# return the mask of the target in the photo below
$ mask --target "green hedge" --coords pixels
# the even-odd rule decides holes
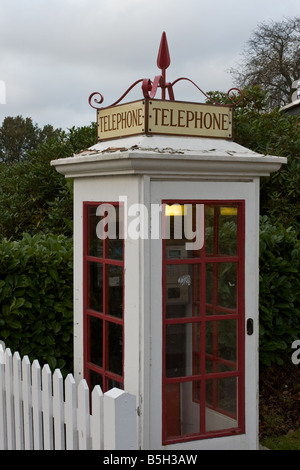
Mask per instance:
[[[12,351],[19,351],[21,355],[28,355],[31,360],[39,359],[40,363],[49,363],[52,368],[59,367],[65,372],[71,372],[73,368],[73,267],[72,258],[73,254],[72,239],[62,235],[49,235],[43,234],[31,236],[25,233],[20,241],[10,241],[3,239],[0,243],[0,337]],[[292,354],[291,345],[295,339],[300,339],[300,295],[299,282],[300,260],[300,242],[296,231],[272,224],[266,216],[262,216],[260,228],[260,362],[265,365],[273,363],[281,364]]]
[[[260,226],[260,362],[266,366],[272,363],[283,364],[292,354],[291,344],[296,339],[300,339],[300,294],[299,283],[300,261],[300,241],[297,233],[294,229],[272,224],[266,216],[262,216]]]
[[[25,233],[20,241],[10,241],[3,239],[0,243],[0,338],[13,351],[19,351],[21,356],[28,355],[31,360],[38,359],[41,364],[48,363],[53,369],[57,367],[68,372],[72,371],[73,341],[73,273],[72,260],[73,254],[72,239],[59,235],[40,234],[32,236]]]

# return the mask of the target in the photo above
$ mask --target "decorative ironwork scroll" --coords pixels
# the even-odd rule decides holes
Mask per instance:
[[[123,94],[119,99],[109,106],[114,106],[120,103],[134,87],[140,83],[142,83],[142,89],[143,97],[147,99],[154,99],[159,88],[161,88],[161,99],[165,100],[166,92],[167,90],[170,101],[175,101],[175,98],[173,89],[174,85],[180,81],[187,81],[194,85],[206,98],[208,100],[215,105],[224,105],[218,102],[205,93],[198,85],[189,78],[183,77],[177,79],[171,83],[166,81],[166,70],[170,64],[170,57],[166,34],[167,33],[163,32],[157,59],[157,66],[162,71],[161,75],[155,76],[154,80],[146,79],[140,79],[133,83]],[[231,88],[227,93],[227,97],[230,102],[227,106],[236,106],[242,99],[242,92],[237,88]],[[98,92],[95,92],[90,95],[88,100],[91,107],[95,109],[101,109],[104,98],[102,94]],[[230,94],[234,91],[236,91],[238,95],[238,99],[232,101]]]

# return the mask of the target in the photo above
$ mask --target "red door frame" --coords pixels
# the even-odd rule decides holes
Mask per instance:
[[[223,207],[238,206],[238,218],[237,225],[238,249],[237,256],[223,256],[217,257],[205,254],[205,247],[201,251],[201,257],[195,258],[179,259],[175,261],[166,258],[166,241],[162,239],[163,247],[163,254],[162,258],[163,268],[162,284],[163,300],[163,322],[162,393],[162,444],[168,444],[217,437],[240,434],[245,433],[245,303],[245,278],[244,274],[245,248],[245,200],[177,200],[162,200],[162,206],[176,204],[203,204]],[[236,319],[238,324],[237,339],[237,369],[233,372],[218,372],[207,373],[205,367],[206,356],[204,343],[206,322],[205,307],[201,309],[200,317],[190,317],[186,319],[166,319],[166,266],[173,264],[185,264],[200,265],[201,274],[200,281],[200,290],[205,293],[206,273],[206,266],[209,262],[217,266],[217,262],[237,262],[238,299],[237,304],[237,315],[230,315],[224,311],[224,315],[210,315],[208,321]],[[238,427],[215,431],[205,431],[205,409],[207,405],[204,398],[201,404],[200,421],[200,433],[167,438],[167,426],[170,422],[170,417],[166,416],[165,398],[166,394],[166,384],[177,384],[193,380],[196,386],[196,381],[200,381],[201,385],[200,397],[205,397],[205,390],[206,380],[217,378],[238,377],[238,386],[237,399],[238,403],[237,414]],[[203,352],[200,356],[201,364],[201,373],[196,376],[166,378],[166,325],[171,324],[186,323],[196,322],[200,323],[202,343],[201,348]],[[178,418],[178,410],[174,410],[174,416]],[[178,426],[177,420],[174,426]],[[164,220],[162,226],[164,231]],[[206,298],[203,303],[206,304]]]

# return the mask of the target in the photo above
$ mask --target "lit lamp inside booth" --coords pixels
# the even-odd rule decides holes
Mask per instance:
[[[184,205],[178,204],[174,204],[170,205],[166,204],[165,207],[165,216],[171,217],[172,216],[181,216],[186,215],[186,206]]]
[[[221,207],[220,210],[220,215],[223,216],[237,216],[237,208],[235,207]]]

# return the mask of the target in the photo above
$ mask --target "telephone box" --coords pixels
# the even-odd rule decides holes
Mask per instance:
[[[122,105],[118,104],[97,110],[99,140],[97,144],[77,155],[52,162],[56,169],[74,182],[74,368],[77,379],[86,378],[91,388],[99,383],[104,391],[117,386],[137,396],[138,445],[140,449],[256,449],[258,445],[258,321],[259,247],[259,178],[277,170],[286,160],[280,157],[260,155],[232,142],[232,105],[204,104],[175,101],[172,83],[166,83],[165,73],[169,60],[166,38],[163,34],[158,60],[162,75],[152,80],[139,80],[142,84],[142,100]],[[162,99],[155,99],[156,88],[162,88]]]

